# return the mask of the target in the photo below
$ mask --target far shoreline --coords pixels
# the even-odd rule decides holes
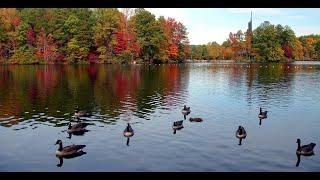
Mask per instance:
[[[184,64],[203,63],[226,63],[224,62],[233,63],[256,63],[260,64],[279,63],[284,63],[303,62],[320,62],[320,60],[297,60],[277,61],[272,61],[274,62],[266,61],[244,60],[191,60],[190,59],[186,60],[177,62],[170,62],[150,63],[112,63],[104,62],[98,63],[100,62],[90,63],[85,62],[73,63],[45,63],[41,62],[27,63],[0,63],[0,66],[4,66],[23,65],[71,65],[153,65],[178,64]]]

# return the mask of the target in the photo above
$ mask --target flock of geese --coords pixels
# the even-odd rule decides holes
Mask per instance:
[[[72,158],[80,156],[87,153],[82,150],[87,146],[85,145],[70,145],[63,147],[62,140],[57,140],[55,145],[60,145],[56,152],[56,156],[60,159],[60,163],[56,166],[61,167],[63,163],[63,158]],[[68,133],[70,139],[72,134],[77,135],[82,135],[87,132],[86,127],[90,124],[88,123],[80,122],[80,117],[88,117],[92,116],[92,113],[88,111],[80,111],[78,106],[76,106],[74,116],[78,119],[77,123],[72,125],[71,122],[68,125],[67,133]],[[296,151],[297,159],[296,166],[299,166],[300,160],[300,155],[307,156],[311,156],[315,154],[313,150],[316,145],[315,143],[310,143],[306,145],[301,146],[301,140],[298,138],[296,142],[298,146]],[[239,140],[239,145],[241,145],[243,139],[245,139],[247,135],[245,128],[240,125],[236,131],[235,135]],[[123,133],[124,137],[127,137],[127,146],[129,146],[130,137],[134,136],[134,131],[129,122],[127,125]],[[176,135],[176,131],[183,129],[183,120],[173,122],[172,128],[174,132],[172,133]],[[267,118],[268,111],[262,111],[261,106],[258,116],[260,120],[259,125],[261,125],[261,120]],[[191,113],[191,109],[185,105],[181,111],[184,116],[184,119]],[[189,118],[189,122],[202,122],[204,119],[196,117],[197,118]]]

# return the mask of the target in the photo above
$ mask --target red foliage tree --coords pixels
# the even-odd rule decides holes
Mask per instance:
[[[286,57],[290,59],[292,59],[293,51],[293,50],[288,44],[284,44],[282,47],[283,50]]]
[[[117,43],[115,47],[115,53],[118,55],[122,53],[123,51],[127,49],[127,41],[128,41],[125,37],[125,36],[124,32],[120,31],[119,30],[116,34],[116,37]]]
[[[168,49],[169,49],[169,53],[170,57],[176,58],[178,55],[178,48],[176,44],[171,44]]]
[[[26,34],[27,32],[26,38],[27,36],[27,42],[30,46],[31,45],[34,43],[35,38],[35,34],[32,27],[28,26],[30,27],[28,28]]]

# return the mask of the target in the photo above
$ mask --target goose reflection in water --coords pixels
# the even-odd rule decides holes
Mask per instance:
[[[75,153],[70,155],[64,156],[56,156],[59,160],[59,164],[55,165],[58,167],[62,167],[63,163],[63,159],[68,159],[75,158],[81,156],[88,153],[85,153],[87,152],[81,150],[81,151]]]
[[[177,121],[173,123],[172,129],[174,130],[173,133],[174,134],[176,134],[176,131],[179,130],[183,129],[184,128],[183,125],[183,120],[179,121]]]
[[[126,145],[129,146],[130,136],[131,138],[134,134],[134,131],[129,123],[127,123],[127,127],[125,129],[123,133],[124,136],[128,138],[127,139]]]
[[[297,159],[296,166],[297,167],[299,166],[300,162],[301,155],[304,156],[312,156],[314,155],[314,151],[313,150],[316,145],[315,143],[311,143],[306,145],[301,146],[300,143],[301,145],[301,140],[299,139],[298,138],[296,144],[297,142],[298,146],[296,152]]]
[[[265,118],[259,118],[259,123],[260,127],[262,124],[262,120],[267,119]]]

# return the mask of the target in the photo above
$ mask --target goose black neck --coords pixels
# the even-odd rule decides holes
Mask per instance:
[[[243,133],[243,131],[241,127],[239,127],[239,135],[242,135]]]
[[[60,152],[63,148],[62,143],[59,143],[59,147],[58,149]]]
[[[260,113],[262,113],[262,108],[260,108]]]
[[[128,123],[126,130],[128,133],[130,130],[130,125]]]
[[[300,141],[297,142],[298,144],[297,150],[300,150],[301,148],[301,146]]]

